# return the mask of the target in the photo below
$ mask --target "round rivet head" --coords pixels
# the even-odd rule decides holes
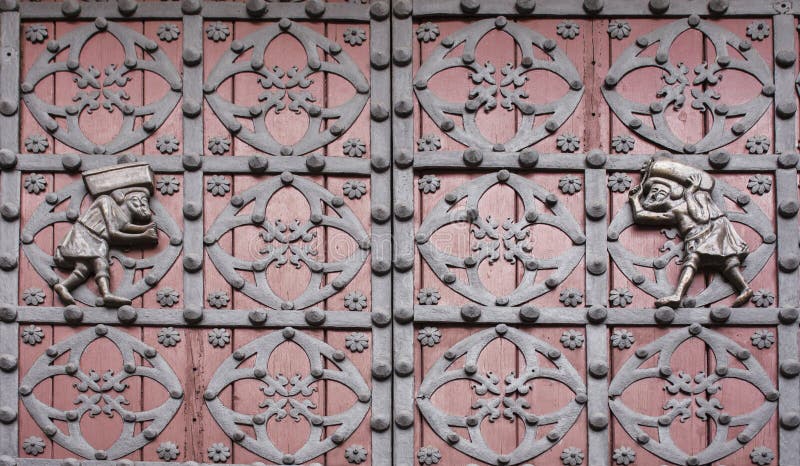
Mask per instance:
[[[63,316],[65,320],[68,324],[74,325],[82,322],[84,315],[83,311],[75,305],[70,305],[65,308],[63,312]]]
[[[741,40],[738,47],[740,51],[745,52],[751,49],[752,47],[752,43],[746,40]]]
[[[471,304],[466,304],[461,307],[460,312],[463,320],[470,322],[476,321],[480,318],[481,314],[481,309],[477,305]]]
[[[782,102],[776,106],[776,113],[780,118],[785,119],[791,118],[796,112],[796,104],[793,100],[792,102]]]
[[[75,17],[79,15],[81,11],[81,6],[79,0],[65,0],[62,4],[61,8],[62,14],[66,17],[71,18]]]
[[[372,369],[372,373],[373,377],[379,380],[384,380],[391,376],[392,372],[392,369],[390,365],[384,362],[380,362],[375,364]]]
[[[710,319],[714,322],[721,323],[726,321],[730,318],[731,314],[731,309],[726,307],[722,307],[720,308],[713,308],[710,312]]]
[[[730,154],[724,151],[720,151],[714,153],[709,156],[709,162],[712,167],[717,168],[722,168],[728,165],[731,158]]]
[[[519,309],[519,317],[522,322],[530,323],[535,322],[539,319],[540,315],[540,311],[536,308],[532,306],[524,306]]]
[[[515,5],[515,9],[520,13],[526,14],[533,12],[536,6],[535,0],[516,0]]]
[[[0,149],[0,168],[6,170],[14,168],[16,166],[18,159],[17,155],[11,151],[7,149]]]
[[[319,309],[314,308],[306,310],[304,316],[306,321],[311,325],[317,326],[323,324],[326,318],[325,313]]]
[[[636,442],[642,445],[649,443],[650,440],[650,436],[646,434],[641,434],[636,436]]]
[[[395,424],[399,427],[403,429],[408,428],[412,426],[414,421],[414,417],[412,413],[408,411],[399,411],[395,416]]]
[[[604,362],[600,361],[596,361],[589,364],[589,371],[592,376],[598,378],[605,377],[608,373],[609,369],[608,365]]]
[[[691,335],[699,335],[702,331],[703,329],[701,325],[697,323],[694,323],[689,326],[688,331]]]
[[[774,402],[778,401],[780,397],[780,393],[776,390],[770,390],[764,394],[764,396],[767,401]]]
[[[402,117],[407,117],[411,115],[413,111],[413,105],[410,100],[403,99],[399,101],[395,104],[394,109],[396,115]]]
[[[383,20],[387,18],[389,14],[389,7],[387,2],[383,1],[372,2],[372,4],[370,7],[370,16],[374,19],[379,20]]]
[[[793,359],[788,359],[780,363],[780,371],[783,376],[790,378],[797,377],[800,373],[800,361]]]
[[[550,39],[546,39],[542,44],[542,49],[546,52],[550,52],[554,50],[557,46],[556,42],[554,40]]]
[[[15,270],[18,265],[18,261],[15,256],[7,255],[2,255],[0,258],[0,269],[7,271]]]
[[[2,406],[0,409],[0,422],[7,424],[11,423],[15,421],[17,417],[17,412],[12,408],[8,406]]]
[[[1,205],[0,208],[0,215],[4,219],[9,221],[17,219],[19,216],[19,210],[13,203],[8,202]]]
[[[266,13],[268,6],[265,0],[247,0],[245,5],[248,15],[252,17],[258,17],[263,15]]]
[[[603,9],[604,5],[604,0],[583,0],[583,8],[586,12],[590,14],[594,14],[598,13]]]
[[[659,374],[663,377],[670,377],[673,373],[672,369],[670,367],[662,366],[660,367],[659,368]]]
[[[325,13],[326,5],[323,0],[308,0],[305,5],[305,10],[306,14],[310,17],[318,17]]]
[[[596,324],[604,322],[606,320],[608,313],[606,308],[599,306],[593,306],[588,310],[586,315],[589,322]]]
[[[79,155],[74,154],[70,154],[62,157],[61,161],[63,166],[67,171],[74,172],[79,170],[81,166],[82,161]]]
[[[373,103],[370,108],[370,113],[373,120],[378,121],[385,121],[389,116],[389,112],[383,104],[377,103]]]
[[[518,156],[518,163],[521,167],[526,168],[530,168],[535,167],[539,159],[539,155],[537,151],[533,150],[522,151]]]
[[[133,15],[136,11],[138,7],[138,2],[135,0],[118,0],[117,4],[119,12],[124,16],[129,16]]]
[[[796,412],[789,412],[782,414],[780,418],[780,422],[781,426],[787,429],[796,429],[800,424],[800,415]]]
[[[395,363],[395,371],[397,375],[404,376],[412,375],[414,367],[413,364],[410,360],[405,359],[401,359]]]
[[[388,430],[390,426],[390,422],[387,418],[380,416],[373,416],[370,421],[370,428],[375,431],[382,432]]]
[[[649,0],[648,6],[651,12],[655,14],[662,14],[666,12],[669,8],[670,4],[670,0]]]
[[[784,272],[792,272],[797,269],[800,264],[800,258],[795,254],[789,254],[779,258],[778,263],[780,270]]]
[[[796,168],[797,165],[800,158],[797,153],[787,153],[781,154],[778,158],[778,166],[781,168]]]
[[[0,114],[7,116],[12,116],[17,112],[18,108],[17,103],[9,100],[2,100],[0,103]]]
[[[797,215],[799,206],[797,201],[792,200],[790,201],[784,201],[780,202],[778,208],[780,216],[785,218],[789,218],[793,217]]]
[[[185,116],[192,118],[199,116],[202,108],[196,101],[190,100],[184,100],[182,107],[182,111]]]
[[[473,167],[481,164],[483,160],[483,155],[481,151],[477,149],[471,148],[464,151],[462,157],[465,165]]]
[[[324,169],[326,163],[325,159],[322,155],[318,154],[312,154],[306,157],[305,163],[308,169],[313,172],[318,172]]]
[[[195,324],[200,322],[203,318],[203,313],[202,309],[198,308],[185,308],[182,314],[183,319],[188,323]]]
[[[668,307],[661,307],[655,311],[654,315],[654,319],[657,323],[662,325],[671,323],[675,317],[675,311]]]
[[[586,157],[586,164],[590,167],[595,168],[599,168],[604,166],[607,159],[606,155],[603,151],[595,149],[589,152]]]
[[[586,213],[589,218],[593,220],[599,220],[604,218],[606,214],[606,208],[604,204],[600,201],[595,201],[589,203],[586,207]]]
[[[789,324],[793,323],[797,321],[800,314],[800,310],[796,308],[784,308],[779,311],[778,317],[780,322],[784,324]]]
[[[589,416],[589,423],[590,427],[594,430],[601,430],[605,429],[608,425],[608,417],[604,414],[600,413],[596,413]]]
[[[465,13],[477,13],[480,8],[480,0],[460,0],[460,6],[461,10]]]
[[[15,309],[7,307],[2,307],[0,310],[0,321],[7,323],[11,323],[16,321],[17,317],[17,312]]]
[[[729,6],[729,0],[709,0],[707,6],[710,13],[715,14],[724,14],[727,10]]]
[[[412,11],[411,1],[407,0],[400,0],[394,3],[393,11],[395,16],[399,18],[405,18],[411,15]]]
[[[14,371],[17,367],[18,361],[16,357],[10,354],[2,354],[0,357],[0,370],[5,372],[9,372]]]
[[[182,57],[184,64],[191,66],[195,66],[199,64],[202,60],[202,52],[196,48],[192,47],[188,47],[183,50]]]
[[[747,350],[743,349],[739,351],[734,355],[740,360],[746,360],[750,358],[752,354]]]
[[[117,316],[119,321],[123,323],[128,324],[135,322],[138,316],[137,310],[130,306],[121,306],[117,311]]]
[[[202,9],[202,0],[182,0],[181,7],[181,12],[187,15],[199,14]]]
[[[762,95],[766,96],[767,97],[771,97],[774,95],[775,91],[775,86],[771,84],[767,84],[762,87],[762,92],[761,90]]]
[[[788,68],[794,65],[796,59],[793,52],[788,50],[779,50],[775,55],[775,60],[776,64],[782,68]]]
[[[254,325],[263,325],[268,319],[268,315],[266,311],[262,309],[258,309],[252,310],[248,313],[248,320]]]

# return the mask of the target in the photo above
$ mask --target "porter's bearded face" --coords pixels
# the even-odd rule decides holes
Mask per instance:
[[[651,186],[646,197],[642,200],[642,205],[645,209],[653,211],[667,211],[671,206],[670,196],[671,188],[664,184],[655,182]]]
[[[149,200],[147,194],[143,192],[135,192],[128,194],[125,198],[125,203],[132,215],[134,221],[141,223],[145,223],[151,221],[152,213],[149,206]]]

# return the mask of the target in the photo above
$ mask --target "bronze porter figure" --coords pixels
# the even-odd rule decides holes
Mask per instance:
[[[155,224],[151,222],[152,214],[148,203],[154,189],[154,174],[147,163],[130,163],[84,172],[83,177],[88,190],[96,199],[80,217],[63,239],[54,253],[54,261],[58,267],[72,271],[68,277],[54,286],[54,290],[65,304],[75,304],[71,291],[83,284],[93,273],[101,296],[97,304],[109,307],[117,307],[131,303],[130,299],[112,294],[110,289],[109,272],[109,254],[111,246],[139,246],[157,243],[158,236]]]
[[[743,306],[751,297],[753,292],[740,270],[741,264],[748,254],[748,246],[737,233],[723,211],[715,204],[711,196],[714,180],[710,175],[700,170],[669,160],[652,160],[644,167],[641,184],[631,189],[629,196],[630,204],[635,222],[644,225],[675,226],[684,240],[684,256],[679,263],[683,266],[677,286],[673,294],[656,300],[655,305],[675,307],[679,306],[698,269],[707,268],[719,270],[739,294],[733,304],[734,307]]]

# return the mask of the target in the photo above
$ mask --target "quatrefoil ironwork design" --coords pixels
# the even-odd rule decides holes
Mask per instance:
[[[206,403],[212,416],[226,434],[245,448],[267,460],[279,464],[300,464],[326,453],[351,436],[364,419],[370,406],[371,395],[370,388],[356,367],[344,354],[325,343],[307,334],[290,327],[265,335],[239,348],[218,367],[205,392]],[[263,410],[253,415],[242,413],[225,405],[219,396],[222,391],[238,382],[252,380],[263,383],[259,390],[266,398],[259,406]],[[310,427],[307,441],[295,452],[283,452],[271,440],[267,427],[272,420],[279,422],[288,415],[296,421],[306,420]],[[308,399],[318,385],[334,382],[352,391],[357,398],[350,407],[339,413],[331,414],[319,412],[316,405]],[[289,342],[296,344],[308,360],[310,367],[309,374],[297,374],[289,380],[282,374],[269,372],[269,360],[279,346]],[[247,426],[254,435],[247,434],[238,426]],[[254,359],[255,364],[247,366],[242,362]]]
[[[142,142],[165,122],[181,98],[182,90],[181,76],[166,54],[159,47],[157,43],[138,32],[123,25],[99,18],[92,24],[80,27],[49,43],[33,64],[21,84],[22,98],[36,121],[59,141],[79,151],[87,153],[116,153]],[[78,120],[84,112],[91,113],[99,109],[101,105],[109,114],[117,109],[122,113],[122,123],[113,138],[104,145],[95,144],[81,128]],[[122,46],[124,54],[119,63],[106,64],[102,72],[91,66],[85,67],[80,61],[82,50],[91,39],[104,32]],[[59,105],[44,101],[35,91],[37,84],[43,80],[60,73],[71,73],[78,89],[70,105]],[[170,87],[160,99],[139,105],[132,102],[125,88],[132,75],[138,72],[161,77]],[[59,120],[64,120],[66,125],[59,124]]]
[[[208,76],[205,85],[206,99],[215,114],[236,137],[257,149],[272,155],[302,155],[321,148],[335,140],[351,127],[363,109],[369,97],[370,85],[359,67],[341,46],[309,28],[285,18],[277,23],[264,27],[241,39],[233,42],[230,49],[224,53]],[[265,116],[271,112],[279,113],[288,107],[289,111],[308,115],[308,127],[302,138],[291,146],[285,146],[276,140],[266,124]],[[267,62],[271,58],[264,53],[272,42],[285,35],[292,37],[302,44],[307,57],[307,65],[301,69],[294,67],[284,70]],[[315,96],[307,89],[313,82],[314,75],[325,76],[336,76],[352,86],[355,91],[354,95],[343,103],[333,107],[326,107],[321,96]],[[264,91],[245,105],[230,101],[216,91],[222,83],[236,76],[245,79],[251,78],[256,80]],[[252,129],[241,124],[238,119],[252,121]],[[251,60],[242,60],[241,56],[250,52]],[[331,57],[327,61],[321,52]]]
[[[487,139],[482,133],[476,119],[477,111],[493,111],[498,105],[497,94],[501,95],[500,106],[509,111],[519,111],[521,118],[516,134],[507,141],[500,141],[506,150],[518,151],[539,141],[558,129],[575,110],[583,94],[583,85],[578,72],[564,51],[558,48],[554,41],[523,25],[500,18],[477,21],[441,40],[439,44],[420,66],[414,81],[415,92],[421,107],[439,127],[448,132],[448,136],[469,147],[491,150],[495,143]],[[521,52],[520,63],[507,63],[499,69],[502,76],[497,76],[495,65],[476,56],[476,50],[481,40],[491,31],[499,29],[511,37]],[[461,68],[465,70],[474,85],[463,102],[446,101],[428,87],[429,81],[442,72],[454,68]],[[548,103],[534,104],[528,100],[529,95],[523,86],[529,79],[528,74],[540,71],[554,74],[565,81],[570,87],[565,94]],[[534,48],[547,55],[549,59],[536,58]],[[459,117],[464,123],[459,127],[449,115]],[[460,50],[460,55],[455,55],[454,50]]]
[[[417,246],[423,258],[437,277],[458,293],[471,300],[483,305],[499,305],[518,306],[547,292],[563,281],[579,263],[584,254],[585,237],[580,226],[566,207],[557,201],[557,197],[535,183],[521,176],[502,171],[495,174],[487,174],[462,185],[449,193],[431,209],[420,225],[416,235]],[[478,270],[484,261],[494,262],[500,259],[501,244],[503,249],[502,258],[512,264],[520,261],[524,267],[522,278],[516,289],[506,296],[496,296],[482,283]],[[524,213],[520,219],[505,219],[500,232],[498,222],[488,213],[480,213],[479,202],[486,192],[499,184],[504,184],[511,188],[523,202]],[[559,230],[572,240],[573,245],[558,257],[548,258],[538,258],[534,256],[530,242],[531,227],[538,224],[551,226]],[[469,222],[473,254],[467,257],[457,257],[440,249],[431,238],[439,229],[456,222]],[[536,281],[538,273],[544,270],[554,270],[548,279]],[[458,278],[452,269],[465,269],[467,281]],[[537,205],[537,201],[548,207],[544,211]]]
[[[752,439],[767,423],[777,408],[778,393],[767,373],[749,352],[727,337],[696,324],[673,331],[640,349],[623,364],[609,385],[610,409],[627,433],[635,439],[648,438],[640,443],[642,447],[662,459],[675,464],[710,464],[735,452]],[[662,378],[665,382],[665,391],[673,396],[663,407],[666,414],[655,416],[643,413],[624,403],[622,395],[633,383],[650,378]],[[719,383],[727,379],[733,379],[751,384],[764,396],[765,400],[759,407],[749,412],[740,414],[728,414],[718,398],[713,396],[721,389]],[[714,436],[703,450],[690,455],[682,450],[673,442],[671,429],[680,425],[674,422],[679,419],[682,423],[693,415],[702,420],[714,423],[716,427]],[[716,365],[713,372],[692,375],[673,370],[672,358],[679,347],[694,338],[701,340],[712,353]],[[650,438],[641,427],[658,429],[658,439]],[[740,427],[744,429],[734,438],[728,438],[730,430]],[[657,365],[643,367],[650,358],[657,358]],[[737,359],[737,364],[730,365],[733,358]],[[693,462],[687,462],[690,456],[694,457]],[[698,407],[693,410],[693,403]]]
[[[233,197],[230,204],[221,212],[207,232],[205,238],[206,250],[212,262],[229,284],[251,298],[273,309],[302,309],[327,299],[345,287],[356,275],[369,255],[370,239],[360,221],[342,198],[335,196],[323,187],[308,179],[286,173],[273,177]],[[278,297],[270,287],[266,271],[267,267],[281,267],[288,262],[297,268],[305,266],[311,271],[311,277],[304,291],[290,302]],[[266,208],[273,196],[280,190],[295,188],[306,199],[310,212],[309,218],[301,221],[297,219],[287,225],[280,220],[266,217]],[[247,225],[254,225],[261,229],[260,237],[264,244],[259,250],[260,258],[249,260],[236,257],[216,243],[225,233]],[[312,241],[318,229],[340,230],[358,245],[349,255],[338,260],[317,259],[317,251]],[[333,279],[324,284],[325,278],[331,274],[337,274]],[[246,280],[242,273],[255,277],[253,282]]]
[[[487,464],[521,464],[545,452],[556,444],[576,422],[587,400],[585,384],[578,372],[558,350],[537,338],[520,330],[501,324],[493,328],[483,330],[460,341],[449,349],[433,365],[423,379],[418,390],[416,401],[423,418],[440,437],[446,440],[456,449]],[[521,355],[519,374],[511,373],[505,376],[502,389],[498,377],[491,373],[482,374],[477,370],[479,358],[488,345],[498,339],[503,339],[513,344]],[[511,421],[519,419],[525,427],[524,434],[516,449],[504,455],[504,459],[487,444],[481,433],[483,421],[493,422],[501,417],[501,412],[504,418]],[[472,386],[476,396],[482,397],[472,406],[472,412],[466,415],[452,414],[436,406],[431,399],[437,390],[458,379],[464,379],[474,382]],[[549,413],[534,413],[524,396],[536,390],[528,384],[538,379],[552,380],[562,384],[576,395],[561,408]],[[459,436],[452,428],[465,428],[469,433],[469,439]],[[454,363],[463,360],[463,367],[453,368]],[[551,425],[547,435],[541,435],[541,431]]]
[[[164,358],[143,342],[120,330],[98,324],[50,347],[35,362],[21,380],[19,389],[22,403],[37,425],[58,445],[82,457],[93,460],[115,459],[123,457],[140,449],[158,436],[166,427],[181,406],[183,394],[180,380]],[[118,415],[122,418],[122,431],[118,439],[105,450],[95,448],[82,431],[88,421],[84,417],[94,417],[101,414],[111,417]],[[123,366],[115,369],[103,368],[103,376],[92,370],[86,372],[80,362],[89,345],[100,339],[110,340],[120,352]],[[40,384],[61,376],[73,377],[77,396],[74,409],[63,409],[47,403],[36,396],[35,388]],[[150,379],[170,394],[162,403],[149,409],[137,408],[136,404],[142,401],[139,393],[128,391],[128,379],[137,380],[141,378]],[[65,423],[66,429],[61,428],[54,421]],[[66,361],[56,362],[65,354]]]
[[[635,44],[623,51],[608,71],[602,92],[611,110],[625,125],[640,136],[671,151],[690,153],[705,153],[724,146],[737,139],[756,124],[770,106],[774,92],[773,77],[769,67],[759,53],[749,43],[725,28],[693,16],[686,19],[681,19],[638,38]],[[716,58],[715,62],[701,63],[693,69],[694,79],[690,79],[689,68],[682,62],[673,62],[669,51],[679,36],[692,29],[699,31],[714,47]],[[711,127],[698,142],[682,141],[671,129],[666,117],[667,112],[680,110],[685,104],[687,87],[692,97],[691,107],[710,116]],[[652,67],[662,69],[664,85],[657,93],[651,103],[633,102],[617,90],[618,84],[634,71]],[[762,85],[762,92],[747,102],[728,105],[714,87],[723,77],[727,70],[743,72],[757,80]],[[644,55],[645,50],[657,47],[653,56]],[[729,47],[737,50],[741,57],[730,56]],[[731,125],[727,125],[728,119],[739,119]]]

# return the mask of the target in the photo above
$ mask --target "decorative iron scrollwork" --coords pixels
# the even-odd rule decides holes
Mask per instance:
[[[449,193],[433,207],[423,220],[416,234],[417,246],[423,258],[438,278],[455,291],[469,299],[483,305],[506,304],[510,306],[520,305],[549,291],[563,281],[579,263],[584,254],[585,237],[580,226],[565,206],[557,201],[556,197],[535,183],[521,176],[503,170],[495,174],[488,174],[466,183]],[[519,261],[525,266],[521,282],[508,296],[498,297],[485,287],[477,270],[484,261],[495,262],[501,258],[501,244],[503,249],[502,258],[512,264]],[[501,231],[497,222],[490,214],[482,214],[479,210],[479,201],[490,188],[502,183],[513,189],[524,205],[524,213],[521,219],[507,219],[503,222]],[[474,254],[468,257],[457,257],[441,250],[429,240],[440,229],[454,222],[466,222],[470,224],[470,234],[474,240],[472,247]],[[531,227],[538,224],[548,225],[561,231],[572,240],[573,245],[560,256],[552,258],[538,258],[533,255],[530,242]],[[465,269],[468,281],[461,280],[452,272],[452,268]],[[548,279],[536,281],[537,273],[543,270],[554,270]],[[540,211],[537,201],[547,206],[551,212]]]
[[[498,103],[497,92],[501,95],[499,105],[509,111],[518,111],[522,114],[517,133],[507,141],[501,141],[507,151],[518,151],[535,143],[557,130],[575,110],[583,94],[583,85],[580,75],[571,61],[554,41],[523,25],[500,18],[475,21],[470,25],[441,40],[438,46],[422,63],[415,77],[414,85],[416,95],[422,108],[439,127],[448,132],[448,136],[469,147],[489,150],[495,145],[483,135],[476,120],[476,113],[481,110],[488,112],[496,109]],[[519,64],[507,63],[500,70],[501,76],[497,76],[495,66],[489,61],[482,62],[475,52],[481,39],[497,28],[512,37],[522,56]],[[428,88],[428,82],[439,73],[452,68],[463,68],[475,86],[469,92],[465,102],[453,102],[445,101]],[[554,101],[542,104],[534,104],[528,100],[529,95],[523,87],[528,79],[528,74],[537,71],[553,73],[567,82],[570,87],[565,94]],[[534,47],[539,49],[551,59],[535,58]],[[448,115],[454,115],[463,120],[463,126],[458,127]],[[460,57],[451,53],[456,49],[460,50]]]
[[[89,192],[83,181],[76,182],[57,192],[49,193],[33,213],[21,232],[22,250],[30,263],[39,275],[59,292],[67,305],[72,298],[90,306],[101,305],[117,307],[143,294],[158,283],[169,270],[182,251],[182,230],[156,197],[148,195],[153,191],[152,179],[149,186],[137,188],[125,187],[132,182],[130,178],[104,180],[94,204],[81,215],[81,204]],[[129,195],[136,195],[136,189],[146,191],[150,209],[152,216],[148,221],[155,225],[136,225],[139,236],[152,240],[157,239],[157,229],[169,237],[169,245],[150,257],[136,258],[123,249],[134,245],[133,235],[128,235],[128,240],[108,240],[109,230],[115,228],[125,228],[125,218],[107,218],[103,211],[110,209],[120,210],[117,199],[110,196],[125,196],[119,200],[123,206],[127,205]],[[41,231],[58,223],[73,223],[73,228],[60,242],[55,254],[45,252],[33,241]],[[108,288],[108,266],[114,258],[122,264],[123,273],[112,296]],[[94,272],[99,283],[105,277],[106,284],[100,284],[102,297],[96,296],[84,282]],[[144,164],[129,164],[102,170],[109,174],[116,171],[122,176],[132,176],[128,171],[119,171],[128,167],[138,171]],[[76,276],[62,280],[55,270],[66,267]],[[104,189],[116,186],[114,193]],[[104,222],[114,222],[113,228]],[[124,217],[130,214],[118,214]],[[68,288],[60,289],[69,284]]]
[[[215,114],[235,137],[260,150],[272,155],[303,155],[323,147],[340,137],[355,121],[363,109],[369,97],[370,85],[358,66],[339,44],[304,26],[284,18],[279,23],[263,27],[240,40],[234,41],[209,74],[205,82],[206,99]],[[302,138],[291,146],[284,146],[275,139],[266,124],[265,117],[270,112],[279,113],[288,107],[289,111],[306,114],[309,120],[307,129]],[[287,70],[265,64],[265,52],[271,43],[286,33],[301,43],[307,56],[307,65],[301,69],[294,67]],[[314,96],[307,89],[313,82],[313,76],[318,73],[337,76],[354,87],[355,93],[349,100],[335,107],[325,107],[321,96]],[[265,91],[247,104],[236,104],[215,91],[226,80],[245,73],[250,74]],[[242,126],[238,119],[251,120],[253,129]],[[251,59],[243,61],[239,57],[251,51]],[[334,59],[326,60],[320,52],[330,55]]]
[[[122,331],[98,324],[48,348],[45,354],[39,357],[20,382],[21,401],[33,419],[46,435],[63,448],[88,459],[111,460],[123,457],[141,448],[157,437],[165,428],[181,406],[183,393],[180,381],[171,367],[152,347]],[[105,450],[96,449],[82,432],[82,420],[86,414],[92,418],[102,414],[113,418],[115,413],[122,418],[122,431],[119,438]],[[34,391],[37,385],[59,376],[67,376],[76,379],[74,386],[78,393],[72,410],[58,408],[39,399]],[[107,339],[115,345],[121,355],[122,368],[97,368],[103,371],[102,375],[94,370],[85,371],[80,359],[91,343],[101,339]],[[129,378],[146,378],[155,382],[165,389],[170,395],[161,404],[149,409],[138,410],[132,401],[141,402],[141,393],[127,391]],[[66,423],[66,431],[53,421]],[[55,361],[67,354],[65,362]],[[143,423],[146,427],[139,430]]]
[[[643,448],[664,460],[676,464],[709,464],[730,455],[747,443],[765,426],[777,408],[778,394],[769,376],[754,357],[749,352],[727,337],[697,324],[674,331],[637,350],[636,355],[625,362],[609,385],[610,409],[627,433],[635,439],[648,439],[639,442]],[[625,390],[635,383],[648,378],[664,378],[666,392],[674,396],[664,406],[665,414],[658,416],[644,414],[625,404],[621,398]],[[713,397],[721,388],[719,383],[727,378],[749,383],[764,395],[765,401],[757,408],[749,412],[740,414],[728,414],[718,398]],[[693,415],[704,421],[715,423],[714,436],[703,450],[691,455],[683,451],[673,442],[671,429],[677,427],[676,420],[685,421]],[[674,371],[672,365],[672,357],[680,346],[693,338],[701,339],[713,355],[716,366],[713,372],[693,374]],[[641,427],[658,429],[658,439],[650,438]],[[730,430],[744,427],[735,438],[728,438]],[[658,358],[658,365],[643,367],[650,358]],[[731,365],[731,357],[737,358],[736,365]],[[686,462],[690,455],[694,457],[693,462]]]
[[[625,125],[640,136],[671,151],[691,153],[707,152],[729,144],[753,127],[770,106],[774,92],[773,76],[770,69],[764,60],[748,41],[742,39],[732,32],[711,22],[693,16],[687,19],[681,19],[642,36],[621,54],[609,69],[602,92],[610,108]],[[716,61],[698,64],[694,69],[694,80],[690,79],[687,64],[671,62],[670,49],[679,36],[690,29],[697,29],[714,46]],[[684,107],[686,88],[691,88],[692,108],[708,114],[712,122],[708,132],[697,142],[682,141],[671,129],[665,116],[671,106],[676,111]],[[664,71],[662,78],[665,84],[657,93],[651,103],[633,102],[622,95],[615,87],[632,72],[654,66]],[[714,87],[722,78],[726,70],[740,71],[754,77],[762,85],[762,92],[749,101],[738,104],[726,104]],[[652,47],[658,47],[653,56],[644,55],[644,51]],[[737,50],[743,58],[730,55],[729,47]],[[729,119],[739,119],[732,125],[726,124]]]
[[[370,388],[354,364],[342,353],[322,341],[292,328],[286,328],[265,335],[235,350],[233,354],[221,364],[214,374],[204,394],[209,411],[225,433],[245,448],[269,461],[281,464],[299,464],[321,455],[334,448],[350,437],[363,420],[370,406],[371,395]],[[237,412],[225,405],[219,396],[222,391],[239,381],[254,380],[264,383],[259,389],[265,398],[258,406],[264,410],[254,415]],[[272,421],[279,422],[288,416],[298,422],[303,420],[310,425],[308,440],[295,452],[282,452],[271,440],[266,426]],[[316,404],[309,398],[317,389],[316,385],[326,381],[335,382],[351,390],[357,397],[352,406],[339,414],[318,413]],[[308,359],[310,374],[285,374],[269,372],[268,363],[276,348],[289,341],[297,345]],[[242,430],[237,426],[247,426],[255,434],[255,438]],[[245,367],[241,363],[252,358],[256,361],[254,365]]]
[[[123,25],[99,18],[92,24],[80,27],[50,42],[31,67],[21,85],[23,100],[38,123],[59,141],[79,151],[87,153],[117,153],[141,142],[165,122],[181,98],[182,86],[181,77],[174,65],[156,42]],[[97,111],[101,106],[110,113],[117,109],[122,113],[122,124],[112,139],[104,145],[98,145],[89,138],[80,127],[79,120],[82,114]],[[120,63],[108,63],[102,72],[92,66],[85,67],[80,61],[82,50],[93,37],[102,32],[117,40],[125,52]],[[125,87],[134,72],[151,73],[164,79],[170,87],[158,101],[138,105],[130,101],[130,97]],[[46,102],[35,93],[36,85],[46,78],[64,72],[74,75],[73,79],[78,89],[72,100],[73,104],[62,106]],[[58,120],[65,120],[65,125],[61,125]]]
[[[330,297],[346,286],[357,274],[369,255],[370,239],[360,221],[339,196],[335,196],[324,188],[310,180],[286,173],[269,179],[232,198],[230,203],[220,214],[206,233],[205,240],[209,257],[228,283],[251,298],[273,309],[300,309],[313,305]],[[304,291],[290,303],[280,298],[271,290],[265,270],[269,267],[280,267],[287,263],[299,268],[305,265],[311,272],[311,278]],[[260,236],[265,246],[259,250],[260,259],[250,260],[235,257],[221,247],[217,242],[227,232],[246,225],[254,225],[262,229]],[[294,188],[307,200],[310,211],[309,218],[304,220],[296,219],[292,221],[266,217],[266,206],[278,190]],[[349,256],[340,260],[328,261],[317,258],[318,253],[314,239],[318,230],[325,227],[341,231],[353,239],[358,246]],[[255,274],[255,282],[246,280],[239,271]],[[325,277],[335,273],[339,275],[323,284]]]
[[[422,381],[418,390],[416,402],[424,419],[439,436],[449,442],[454,448],[487,464],[520,464],[537,456],[551,448],[574,424],[582,411],[587,398],[584,382],[577,371],[558,350],[535,337],[517,329],[501,324],[493,328],[481,331],[459,342],[448,350],[435,362]],[[519,374],[512,372],[507,374],[479,373],[477,364],[480,355],[491,342],[500,337],[512,343],[523,357]],[[500,455],[489,447],[481,433],[481,426],[484,421],[494,422],[502,416],[511,421],[519,419],[525,427],[524,434],[516,449],[505,455],[504,463],[499,461]],[[431,398],[437,390],[449,383],[461,379],[466,379],[474,382],[472,388],[478,399],[473,405],[474,413],[467,415],[448,414],[434,405]],[[545,379],[559,382],[576,395],[560,409],[549,413],[534,413],[524,396],[534,390],[528,383],[537,379]],[[460,436],[451,428],[466,428],[469,433],[469,439]],[[547,435],[537,435],[543,426],[552,426]],[[463,357],[463,368],[449,369]],[[544,358],[547,362],[542,364],[539,358]],[[504,377],[502,386],[499,375]]]

